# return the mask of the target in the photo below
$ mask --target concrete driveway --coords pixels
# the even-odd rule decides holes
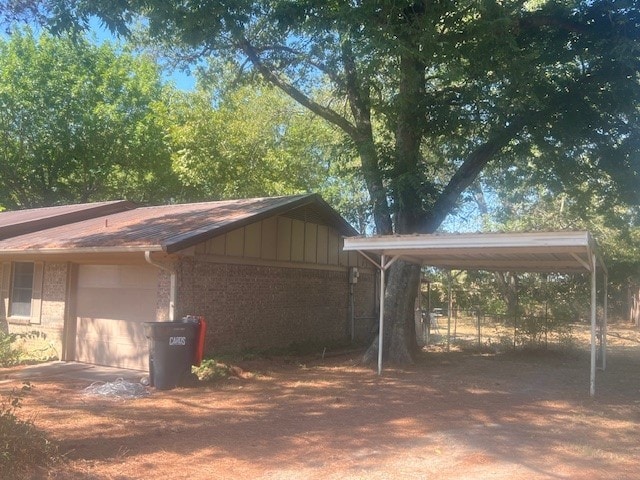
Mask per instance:
[[[40,378],[46,378],[50,379],[59,376],[67,377],[79,380],[83,380],[89,383],[98,382],[113,382],[118,379],[122,379],[129,382],[139,382],[144,377],[148,377],[148,372],[138,370],[122,369],[76,362],[53,361],[40,364],[26,366],[14,369],[8,369],[4,372],[0,371],[3,374],[0,383],[29,380]]]

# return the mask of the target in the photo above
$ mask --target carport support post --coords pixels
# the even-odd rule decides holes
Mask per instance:
[[[597,301],[596,290],[596,260],[595,256],[592,252],[590,256],[591,276],[591,348],[590,383],[590,395],[592,398],[595,394],[596,359],[596,305]]]
[[[602,341],[601,345],[602,349],[601,353],[602,361],[602,370],[604,371],[606,368],[606,356],[608,317],[608,276],[605,272],[604,277],[604,284],[603,315],[603,327],[601,333],[602,337]]]
[[[448,270],[448,276],[447,274],[448,284],[448,307],[447,330],[447,352],[451,351],[450,350],[450,339],[451,323],[452,299],[452,281],[451,270]]]
[[[384,326],[384,307],[385,287],[385,283],[386,259],[384,254],[381,255],[380,272],[380,297],[379,320],[379,334],[378,357],[378,375],[381,375],[382,371],[383,346]]]

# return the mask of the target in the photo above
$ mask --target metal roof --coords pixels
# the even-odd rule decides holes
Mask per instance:
[[[291,214],[297,218],[309,217],[323,221],[345,235],[356,235],[357,231],[315,193],[295,196],[260,198],[146,207],[117,212],[9,238],[0,239],[0,254],[13,254],[102,252],[161,251],[173,253],[200,243],[216,236],[271,216]]]
[[[549,272],[583,272],[591,270],[590,263],[591,253],[597,253],[597,244],[589,233],[584,231],[568,232],[500,233],[436,234],[407,235],[346,238],[343,249],[360,251],[366,254],[383,255],[390,257],[398,257],[414,263],[448,269],[503,271]],[[605,268],[604,263],[597,257],[601,267]]]
[[[7,238],[75,222],[100,216],[128,210],[135,208],[135,204],[128,201],[119,200],[113,201],[68,205],[0,212],[0,239]]]

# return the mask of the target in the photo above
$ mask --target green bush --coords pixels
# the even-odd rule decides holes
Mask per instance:
[[[11,334],[0,332],[0,367],[7,367],[15,365],[19,363],[21,355],[20,351],[15,348],[15,343],[19,337],[17,334]]]
[[[39,468],[46,468],[59,460],[57,446],[50,441],[42,431],[36,428],[32,421],[19,419],[16,413],[20,407],[23,396],[31,390],[31,385],[26,382],[19,391],[14,390],[9,396],[0,403],[0,470],[3,478],[19,478],[33,476],[34,471]]]
[[[8,333],[0,332],[0,367],[8,367],[24,363],[40,363],[58,358],[57,353],[52,345],[46,343],[46,334],[38,331],[32,331],[21,333]]]
[[[212,382],[225,379],[230,376],[230,367],[213,359],[204,359],[199,367],[193,367],[193,373],[195,373],[199,380],[205,382]]]

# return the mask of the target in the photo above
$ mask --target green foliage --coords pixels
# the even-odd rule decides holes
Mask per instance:
[[[49,440],[43,432],[36,428],[32,421],[20,419],[18,415],[23,397],[33,388],[26,382],[20,390],[14,392],[0,402],[0,470],[4,478],[33,478],[36,469],[45,468],[60,460],[58,453],[57,446]]]
[[[638,123],[638,37],[640,13],[636,2],[603,0],[477,2],[473,1],[431,3],[413,0],[370,2],[319,2],[312,0],[166,2],[159,0],[137,3],[100,0],[89,2],[70,0],[54,8],[49,3],[33,10],[21,2],[4,4],[4,19],[35,17],[57,32],[85,27],[93,14],[114,31],[126,34],[138,16],[143,15],[153,47],[191,65],[213,56],[236,64],[239,72],[257,73],[292,97],[305,108],[336,126],[350,138],[360,157],[362,174],[373,202],[378,230],[387,234],[392,211],[397,232],[434,231],[459,202],[461,194],[490,162],[498,163],[507,174],[516,158],[543,171],[568,176],[577,171],[595,181],[605,173],[627,198],[636,198]],[[233,163],[220,171],[239,169],[248,176],[253,169]]]
[[[0,40],[0,204],[5,208],[19,208],[123,198],[139,201],[152,201],[167,195],[167,188],[171,187],[169,150],[165,140],[165,128],[160,118],[162,86],[157,68],[152,62],[107,44],[96,46],[81,37],[53,37],[44,33],[36,37],[30,30],[14,30],[7,39]]]
[[[18,339],[18,335],[0,332],[0,367],[7,367],[15,365],[19,363],[21,356],[21,352],[15,348],[15,343]]]
[[[566,344],[566,338],[571,337],[571,330],[570,319],[567,317],[547,317],[532,315],[525,315],[517,319],[517,344],[527,348],[539,348],[546,345],[549,336],[557,337],[560,344]]]
[[[63,5],[44,3],[35,15],[56,31],[85,27],[93,14],[115,31],[128,33],[132,21],[142,15],[154,46],[189,64],[214,56],[235,64],[239,71],[257,74],[342,131],[357,151],[378,233],[432,233],[460,205],[465,193],[487,165],[495,164],[499,181],[549,186],[551,199],[566,185],[582,210],[591,211],[590,194],[595,188],[618,205],[638,205],[640,84],[638,80],[640,23],[639,2],[626,0],[506,1],[427,2],[423,0],[385,0],[373,2],[351,2],[300,0],[170,2],[163,0],[128,2],[67,0]],[[221,165],[220,173],[235,172],[249,181],[256,167],[249,150],[240,162]],[[275,180],[269,173],[291,174],[285,163],[263,172],[267,181],[261,188],[274,188]],[[34,13],[20,2],[5,2],[5,16]],[[185,157],[181,175],[196,187],[198,178],[189,178],[191,158]],[[260,136],[252,137],[251,128],[249,145],[261,149]],[[531,198],[523,191],[523,204]],[[402,295],[415,295],[410,287]],[[397,322],[408,320],[394,314]]]
[[[46,343],[46,333],[34,330],[34,331],[19,333],[8,333],[0,332],[0,367],[7,367],[19,364],[28,363],[37,363],[58,358],[57,354],[51,345]],[[30,348],[24,347],[27,342]],[[38,348],[34,346],[39,343]]]
[[[193,366],[192,370],[201,382],[214,382],[223,380],[229,377],[231,371],[229,366],[214,359],[204,359],[199,367]]]
[[[195,93],[175,95],[168,100],[172,119],[169,134],[173,152],[173,169],[181,184],[180,200],[197,200],[286,195],[313,191],[320,194],[363,231],[369,218],[366,205],[364,185],[358,171],[353,152],[342,133],[296,103],[276,88],[262,83],[238,84],[228,79],[224,67],[218,65],[215,74],[219,76],[215,88],[215,98],[201,86]]]

